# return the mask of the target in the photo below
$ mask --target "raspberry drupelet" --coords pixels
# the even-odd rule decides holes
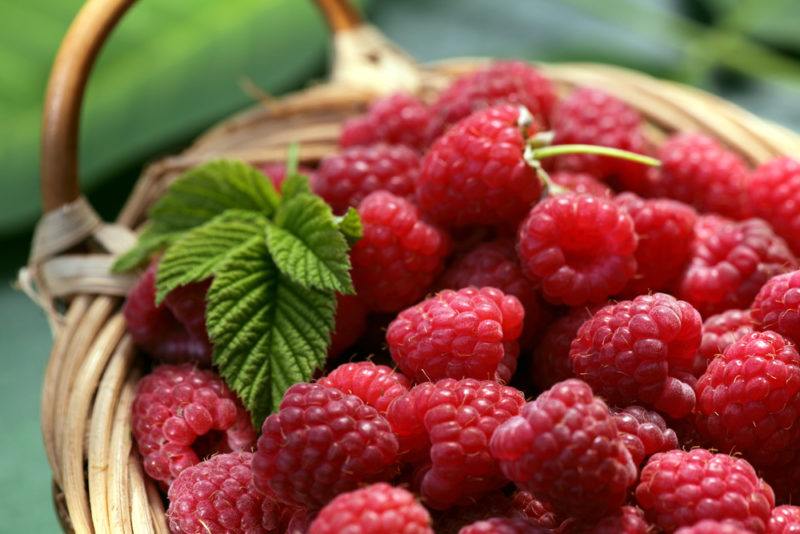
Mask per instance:
[[[626,211],[609,200],[589,195],[565,194],[546,198],[533,208],[519,228],[517,248],[523,270],[532,281],[541,284],[544,297],[552,303],[573,306],[604,302],[608,297],[621,291],[636,272],[635,251],[638,244],[633,221]]]
[[[768,534],[796,534],[800,533],[800,507],[791,505],[782,505],[774,508],[769,521]]]
[[[365,114],[348,120],[344,124],[339,140],[340,146],[345,148],[360,145],[370,145],[382,142],[389,144],[405,145],[421,152],[427,145],[427,131],[430,115],[428,108],[416,98],[406,93],[396,93],[374,101]]]
[[[631,454],[634,462],[638,467],[643,461],[658,452],[663,452],[678,448],[678,439],[675,431],[669,428],[663,418],[657,413],[638,406],[629,406],[621,410],[611,411],[616,422],[621,439]]]
[[[764,284],[755,298],[751,307],[752,319],[764,330],[773,330],[787,337],[796,343],[800,340],[800,271],[793,271],[772,278]]]
[[[755,331],[757,327],[756,323],[751,314],[751,310],[743,310],[733,309],[708,317],[703,324],[703,333],[700,346],[689,370],[698,379],[705,371],[709,363],[717,356],[722,354],[730,345],[744,336]]]
[[[250,450],[255,443],[256,437],[249,415],[223,381],[214,372],[197,368],[190,364],[175,365],[160,365],[139,381],[132,409],[132,432],[143,461],[144,468],[148,476],[168,486],[183,470],[198,463],[206,455],[225,452]]]
[[[768,221],[779,235],[784,238],[796,254],[800,254],[800,212],[797,208],[800,203],[800,161],[787,157],[779,157],[759,166],[752,174],[747,186],[750,201],[756,215]]]
[[[600,307],[578,307],[570,310],[568,314],[551,323],[533,353],[533,362],[531,366],[531,377],[534,383],[543,390],[548,389],[556,383],[574,377],[569,355],[571,343],[577,335],[578,330],[583,323],[589,320]]]
[[[661,292],[651,295],[642,295],[630,301],[624,301],[604,307],[580,327],[570,349],[570,357],[574,374],[591,385],[595,392],[615,406],[626,406],[634,403],[653,408],[674,418],[680,418],[690,413],[694,407],[695,397],[691,382],[680,371],[689,366],[700,343],[702,323],[699,313],[689,304]]]
[[[319,380],[320,384],[337,389],[349,395],[354,395],[383,415],[387,413],[390,404],[397,398],[408,392],[411,386],[409,380],[402,374],[384,365],[377,365],[369,361],[363,361],[343,364],[338,367]]]
[[[519,300],[492,287],[480,288],[468,287],[457,291],[445,290],[403,311],[389,325],[386,338],[393,359],[404,374],[417,382],[450,378],[496,379],[507,382],[515,370],[519,352],[518,341],[523,326],[524,310]]]
[[[622,505],[629,489],[636,479],[637,470],[628,451],[619,437],[615,421],[604,402],[594,396],[589,385],[575,378],[557,384],[523,407],[520,415],[509,419],[498,427],[492,436],[490,450],[505,475],[519,486],[551,504],[557,513],[582,518],[600,518]]]
[[[284,502],[311,509],[320,508],[339,493],[351,490],[363,483],[387,480],[396,473],[398,443],[385,418],[357,397],[320,384],[297,383],[287,389],[278,411],[268,416],[264,423],[253,460],[253,477],[257,489]]]
[[[363,237],[351,248],[352,274],[358,296],[370,311],[390,312],[397,311],[418,301],[428,290],[442,270],[449,247],[449,237],[437,228],[423,221],[415,206],[408,201],[384,191],[370,193],[360,204],[358,210],[363,226]]]

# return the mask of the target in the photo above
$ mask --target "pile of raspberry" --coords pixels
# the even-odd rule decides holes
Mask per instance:
[[[155,260],[128,297],[124,310],[131,337],[154,364],[139,383],[132,415],[133,436],[146,473],[167,493],[169,526],[172,532],[413,534],[430,533],[800,533],[800,423],[800,264],[800,162],[783,157],[754,168],[720,141],[699,132],[677,132],[661,144],[650,140],[639,112],[600,87],[582,87],[559,99],[549,78],[528,63],[501,61],[460,77],[432,101],[398,93],[378,100],[342,127],[339,150],[306,169],[312,187],[339,215],[352,206],[359,212],[365,232],[351,250],[355,296],[340,296],[328,362],[315,380],[292,385],[259,429],[211,364],[213,345],[205,330],[205,282],[176,289],[157,307],[154,297]],[[603,155],[575,153],[531,162],[531,150],[550,138],[554,144],[593,144],[659,158],[658,168]]]

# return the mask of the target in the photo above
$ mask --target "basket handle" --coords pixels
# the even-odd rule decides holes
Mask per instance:
[[[61,44],[52,67],[44,102],[41,147],[41,193],[44,213],[51,212],[77,200],[80,195],[78,176],[78,147],[80,114],[86,84],[96,58],[107,38],[118,22],[136,0],[87,0],[72,23]],[[334,34],[345,33],[360,27],[362,23],[358,13],[347,0],[314,0]]]

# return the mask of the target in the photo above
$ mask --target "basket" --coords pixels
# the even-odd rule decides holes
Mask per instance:
[[[345,0],[316,0],[333,33],[334,62],[330,81],[279,99],[269,99],[216,125],[182,153],[154,163],[146,169],[114,224],[103,223],[80,194],[77,177],[78,124],[83,90],[99,48],[133,0],[88,0],[71,26],[54,63],[45,102],[41,162],[42,197],[45,213],[36,229],[28,267],[20,272],[20,284],[45,309],[54,331],[54,344],[44,380],[41,412],[43,439],[53,475],[54,502],[64,530],[79,532],[168,532],[162,500],[157,487],[144,476],[138,455],[132,446],[130,416],[135,385],[143,368],[126,330],[119,306],[133,278],[108,274],[113,257],[134,243],[134,229],[143,222],[147,209],[174,178],[186,169],[212,158],[229,157],[258,163],[284,160],[290,143],[300,143],[300,160],[309,164],[336,150],[340,123],[362,110],[372,97],[400,89],[429,96],[451,77],[475,68],[487,59],[456,59],[421,67],[387,41],[376,29],[363,23]],[[639,110],[647,123],[646,133],[655,144],[674,131],[697,131],[712,134],[754,165],[780,154],[800,154],[800,136],[758,118],[725,101],[703,91],[612,66],[593,64],[540,65],[562,93],[584,84],[600,86]]]

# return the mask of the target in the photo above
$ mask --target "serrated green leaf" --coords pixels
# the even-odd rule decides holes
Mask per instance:
[[[336,221],[338,229],[345,237],[347,241],[351,246],[363,237],[363,227],[361,221],[360,216],[355,208],[351,207],[350,206],[344,216],[336,217]]]
[[[301,194],[280,205],[273,224],[267,225],[266,242],[271,256],[278,268],[289,277],[303,286],[321,289],[330,289],[351,295],[354,291],[349,272],[350,266],[347,241],[338,229],[330,208],[320,197],[308,194]]]
[[[172,230],[186,230],[200,225],[229,209],[250,210],[258,212],[268,217],[273,214],[279,202],[279,197],[271,183],[256,169],[240,161],[218,160],[201,165],[188,171],[171,184],[164,196],[157,202],[149,212],[150,218],[156,224]]]
[[[246,246],[247,241],[254,236],[262,236],[267,222],[267,217],[253,211],[227,210],[204,224],[194,228],[181,236],[176,242],[169,247],[159,263],[156,279],[156,304],[160,304],[170,291],[180,286],[205,279],[214,274],[225,258],[237,251],[239,247]]]
[[[136,244],[126,252],[117,258],[111,268],[112,272],[118,274],[130,271],[147,262],[154,253],[166,247],[179,236],[181,232],[170,232],[153,225],[148,225],[139,236]]]
[[[311,190],[308,177],[297,173],[291,174],[287,172],[287,176],[284,181],[281,187],[282,201],[286,202],[296,196],[304,193],[306,194],[310,194]]]
[[[219,268],[207,295],[207,327],[215,348],[213,359],[226,383],[234,390],[251,413],[256,429],[260,427],[267,413],[277,408],[286,389],[293,383],[309,380],[317,368],[324,364],[335,314],[336,298],[332,291],[321,291],[304,288],[281,273],[270,257],[263,238],[253,238],[229,256]]]

